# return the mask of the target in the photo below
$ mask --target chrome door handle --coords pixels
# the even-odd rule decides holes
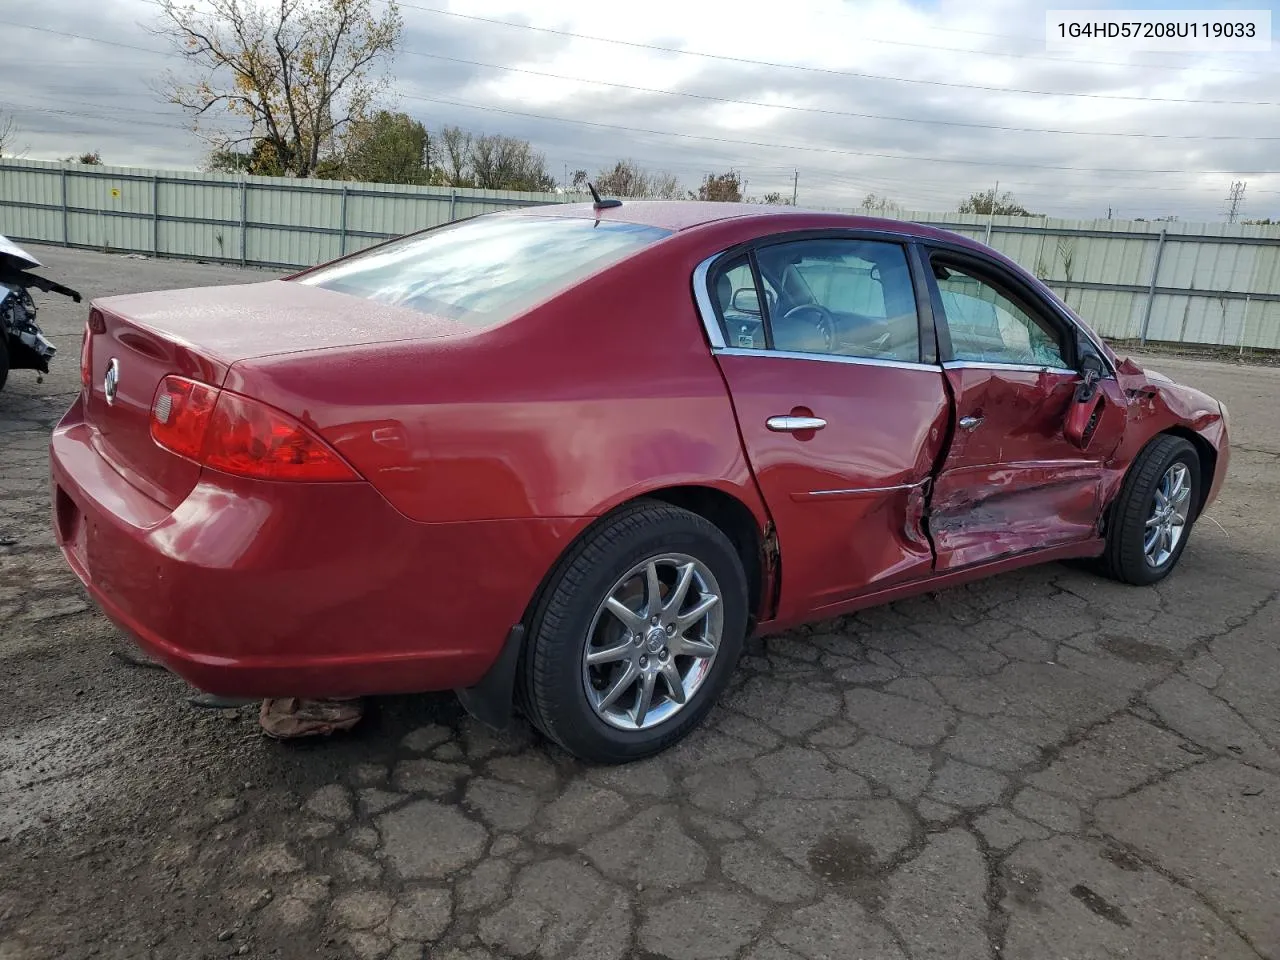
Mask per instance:
[[[787,415],[770,417],[766,422],[767,429],[774,432],[798,432],[823,429],[827,424],[827,420],[821,418],[813,417]]]
[[[967,416],[960,419],[958,422],[959,427],[966,430],[974,430],[984,422],[984,417]]]

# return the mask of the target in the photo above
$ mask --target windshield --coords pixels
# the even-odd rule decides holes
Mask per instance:
[[[620,222],[602,222],[582,218],[485,216],[400,239],[300,277],[298,282],[454,319],[479,327],[498,324],[597,271],[670,234],[669,230]]]

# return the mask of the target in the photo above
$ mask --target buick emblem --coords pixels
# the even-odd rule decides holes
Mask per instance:
[[[106,402],[112,404],[116,396],[119,378],[119,366],[117,358],[112,358],[108,364],[103,383]]]

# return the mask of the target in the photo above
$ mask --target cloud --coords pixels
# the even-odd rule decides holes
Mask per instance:
[[[999,182],[1031,209],[1059,216],[1153,216],[1175,213],[1186,219],[1218,220],[1231,179],[1247,179],[1246,212],[1265,217],[1280,209],[1280,176],[1261,172],[1278,167],[1276,107],[1175,102],[1189,100],[1280,101],[1280,71],[1274,54],[1045,54],[1044,5],[1002,0],[987,3],[819,0],[777,8],[767,17],[725,0],[649,0],[641,7],[606,14],[595,0],[555,0],[532,10],[509,0],[452,0],[447,8],[466,17],[429,12],[447,0],[418,0],[404,8],[404,47],[393,64],[395,105],[435,127],[447,123],[528,138],[546,155],[552,173],[603,167],[624,156],[695,183],[705,171],[741,168],[751,194],[790,190],[797,170],[802,204],[851,207],[872,191],[919,210],[952,210],[961,197]],[[164,42],[146,31],[155,9],[144,0],[105,4],[67,0],[40,16],[38,26],[97,38],[94,43],[8,26],[16,57],[0,60],[0,102],[13,111],[29,156],[51,158],[96,148],[110,164],[193,168],[205,151],[179,111],[162,103],[148,87],[164,69],[182,62],[109,43],[164,51]],[[709,54],[698,56],[585,39],[576,33]],[[1225,139],[1142,138],[1134,134],[1174,134]],[[999,92],[1009,90],[1054,91],[1078,96]],[[477,18],[542,27],[522,30]],[[745,61],[801,65],[797,70]],[[992,127],[1076,131],[1051,133]]]

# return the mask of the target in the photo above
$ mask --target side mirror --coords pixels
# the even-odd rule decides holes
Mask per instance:
[[[757,315],[761,314],[758,294],[754,288],[738,288],[733,292],[730,303],[730,308],[739,312]]]
[[[1087,354],[1082,358],[1081,367],[1082,375],[1069,408],[1064,426],[1064,437],[1080,450],[1086,450],[1092,439],[1102,412],[1103,397],[1098,388],[1103,370],[1101,363],[1095,355]]]

